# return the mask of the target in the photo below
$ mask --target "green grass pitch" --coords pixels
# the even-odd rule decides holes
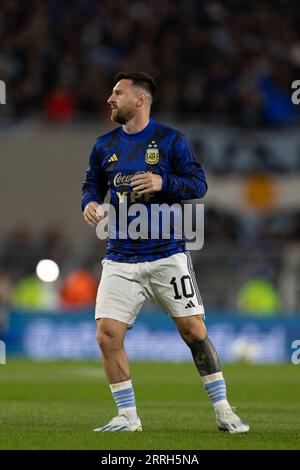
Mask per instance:
[[[227,365],[223,367],[230,403],[237,406],[240,416],[250,423],[250,433],[245,435],[231,435],[219,432],[215,424],[213,412],[196,371],[192,363],[178,364],[154,363],[132,363],[131,367],[139,413],[145,430],[141,433],[94,433],[93,428],[104,424],[117,413],[101,366],[95,362],[36,362],[9,359],[7,365],[0,365],[0,391],[1,449],[135,449],[166,449],[170,450],[195,449],[300,449],[300,366],[290,365],[255,366],[246,364]]]

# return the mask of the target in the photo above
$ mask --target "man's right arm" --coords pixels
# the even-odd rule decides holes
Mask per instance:
[[[108,190],[108,182],[104,171],[101,166],[101,151],[97,145],[95,144],[91,153],[89,161],[89,166],[86,173],[82,188],[82,201],[81,206],[85,221],[91,225],[95,225],[103,218],[97,209],[103,202]]]

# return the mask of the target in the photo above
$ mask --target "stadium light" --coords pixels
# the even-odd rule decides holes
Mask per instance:
[[[57,263],[52,260],[48,259],[44,259],[38,262],[36,269],[36,273],[39,279],[44,282],[53,282],[57,280],[59,275],[59,268],[57,264]]]

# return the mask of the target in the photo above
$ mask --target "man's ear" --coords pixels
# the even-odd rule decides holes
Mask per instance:
[[[143,106],[144,102],[145,104],[145,100],[146,98],[145,93],[140,93],[142,94],[139,94],[137,101],[137,107],[139,107]]]

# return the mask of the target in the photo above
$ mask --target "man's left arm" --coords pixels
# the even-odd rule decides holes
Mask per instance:
[[[132,189],[137,192],[139,196],[147,193],[156,192],[163,192],[167,197],[176,201],[201,198],[205,195],[207,188],[205,173],[199,162],[196,161],[187,138],[183,135],[181,135],[172,149],[170,165],[172,169],[170,173],[160,175],[153,173],[145,173],[134,176],[131,180]]]
[[[162,175],[162,187],[161,191],[169,197],[173,199],[179,200],[203,198],[207,190],[207,185],[205,173],[200,163],[196,161],[188,139],[182,134],[174,146],[174,148],[171,163],[172,173]]]

